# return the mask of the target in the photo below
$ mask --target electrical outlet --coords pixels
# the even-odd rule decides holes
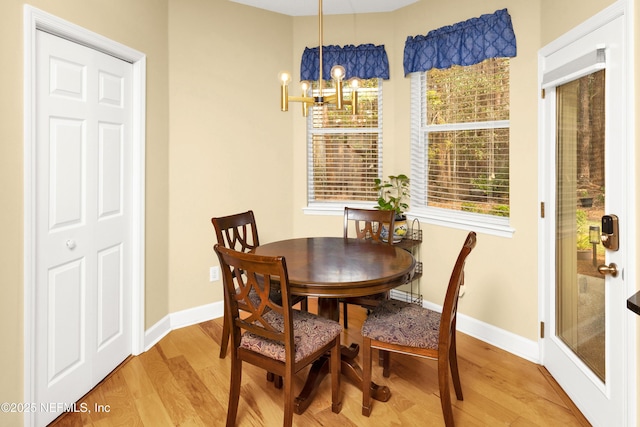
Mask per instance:
[[[209,276],[210,282],[212,282],[220,280],[220,272],[219,267],[215,266],[211,267],[210,268]]]

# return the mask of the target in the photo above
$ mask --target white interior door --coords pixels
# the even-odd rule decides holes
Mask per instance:
[[[629,231],[628,207],[625,202],[632,176],[627,167],[627,114],[624,37],[626,22],[623,14],[608,13],[601,17],[601,22],[572,40],[547,47],[541,53],[541,73],[545,96],[542,102],[543,129],[541,169],[545,213],[541,222],[542,270],[544,337],[542,341],[542,362],[592,424],[596,426],[627,426],[626,356],[630,353],[626,343],[626,293],[625,271],[628,265],[628,248],[634,238]],[[602,226],[601,218],[605,215],[616,215],[619,221],[619,249],[606,248],[601,242]],[[615,264],[618,274],[611,274]]]
[[[35,395],[37,402],[75,403],[131,353],[131,249],[132,231],[131,198],[132,154],[131,131],[132,109],[132,64],[42,31],[36,31],[36,158],[35,341]],[[35,424],[44,425],[59,415],[59,411],[38,411]]]

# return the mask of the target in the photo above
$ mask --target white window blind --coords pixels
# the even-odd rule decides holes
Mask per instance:
[[[446,69],[433,69],[425,73],[412,73],[412,170],[411,212],[425,217],[440,218],[447,222],[457,222],[464,227],[476,224],[486,224],[490,227],[508,228],[509,204],[509,58],[492,58],[475,65],[462,67],[456,66]]]
[[[365,80],[364,87],[358,90],[359,110],[357,115],[352,115],[352,108],[349,104],[342,110],[336,110],[333,104],[312,108],[308,118],[308,201],[310,205],[320,203],[338,203],[342,205],[352,202],[373,202],[377,194],[374,190],[374,179],[380,177],[382,154],[382,117],[380,113],[382,104],[382,90],[378,79]],[[323,89],[323,96],[333,94],[333,88]]]

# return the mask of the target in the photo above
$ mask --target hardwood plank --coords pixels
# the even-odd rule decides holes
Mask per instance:
[[[197,417],[197,413],[190,403],[188,399],[184,394],[169,367],[163,353],[155,347],[143,354],[145,369],[151,380],[172,421],[176,425],[180,425]]]
[[[187,398],[198,415],[206,425],[211,420],[216,420],[226,418],[226,405],[221,405],[210,392],[184,356],[180,356],[168,360],[168,366],[179,385],[183,395]]]
[[[130,362],[126,364],[121,368],[123,376],[130,390],[131,394],[134,399],[139,399],[152,394],[155,394],[155,389],[149,377],[146,372],[143,364],[140,358],[133,358]]]
[[[120,370],[113,375],[100,387],[101,395],[99,399],[93,399],[91,394],[87,400],[91,417],[94,426],[107,425],[114,422],[119,425],[138,426],[143,425],[135,407],[134,400],[129,387],[124,379],[122,370]]]
[[[211,339],[200,327],[192,326],[182,330],[172,332],[164,339],[160,343],[168,360],[180,356],[185,357],[195,370],[199,370],[208,367],[215,363],[211,356],[214,351],[219,351],[219,344]]]
[[[144,426],[168,426],[173,424],[170,416],[165,408],[163,403],[158,394],[154,392],[154,393],[145,395],[135,400],[136,409]]]
[[[209,321],[207,322],[203,322],[197,325],[216,343],[219,349],[221,339],[222,331],[222,322]]]

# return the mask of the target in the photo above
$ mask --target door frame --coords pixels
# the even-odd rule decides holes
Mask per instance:
[[[538,87],[541,87],[544,57],[576,41],[618,17],[624,15],[626,30],[623,36],[624,49],[623,72],[626,76],[627,88],[624,101],[626,114],[625,121],[627,126],[623,130],[626,163],[621,166],[630,180],[636,179],[634,110],[633,87],[634,53],[633,0],[620,0],[615,3],[542,48],[538,55]],[[623,339],[625,340],[625,353],[622,357],[627,379],[624,392],[627,425],[635,425],[638,416],[636,406],[637,392],[636,345],[636,319],[634,314],[626,309],[626,301],[620,301],[620,309],[625,311]],[[551,313],[545,313],[548,281],[553,279],[549,273],[553,267],[547,249],[553,245],[548,228],[548,219],[541,213],[538,220],[538,304],[539,320],[542,324]],[[637,251],[635,215],[636,197],[634,191],[626,191],[625,195],[627,203],[623,214],[626,219],[625,229],[626,233],[620,238],[626,240],[626,260],[623,272],[624,282],[624,294],[628,296],[633,294],[638,276],[634,268],[627,268],[633,265]],[[554,165],[548,165],[549,151],[556,148],[548,145],[543,101],[540,97],[538,109],[538,154],[539,164],[538,177],[539,199],[541,203],[554,204],[550,199],[555,183],[551,182],[546,170]],[[541,336],[539,340],[540,362],[544,366],[544,341]],[[546,324],[540,331],[546,335],[552,333]],[[630,187],[634,186],[636,181],[632,181]]]
[[[132,217],[131,295],[131,347],[133,356],[144,352],[145,304],[145,161],[146,97],[146,55],[133,49],[31,6],[26,4],[23,9],[24,51],[24,178],[24,298],[23,302],[24,326],[24,402],[34,402],[35,390],[34,370],[35,360],[35,323],[33,317],[35,313],[35,248],[36,190],[35,186],[36,134],[35,128],[36,42],[36,31],[41,30],[110,55],[132,64],[133,77],[132,110],[133,114],[132,129]],[[34,414],[25,413],[24,425],[28,427],[34,424]]]

